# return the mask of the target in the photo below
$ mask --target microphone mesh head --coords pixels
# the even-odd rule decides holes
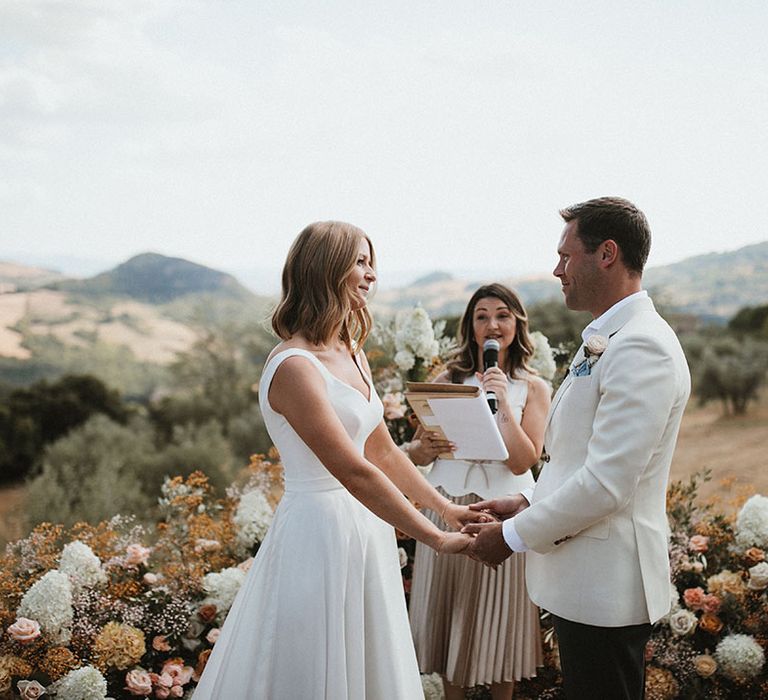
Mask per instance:
[[[483,350],[496,350],[496,351],[500,350],[500,343],[495,339],[491,338],[485,340],[483,346]]]

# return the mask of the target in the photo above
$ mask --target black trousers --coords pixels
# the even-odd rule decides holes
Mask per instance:
[[[568,700],[643,700],[645,693],[645,648],[651,634],[652,627],[649,623],[622,627],[600,627],[573,622],[553,615],[554,627],[558,640],[565,694]]]

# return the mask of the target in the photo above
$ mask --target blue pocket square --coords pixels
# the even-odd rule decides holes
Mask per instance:
[[[591,374],[592,367],[590,363],[588,357],[572,369],[571,374],[575,377],[587,376]]]

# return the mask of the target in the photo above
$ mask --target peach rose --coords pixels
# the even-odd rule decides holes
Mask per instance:
[[[13,640],[23,644],[28,644],[41,635],[40,624],[36,621],[23,617],[19,617],[16,622],[7,628],[7,633]]]
[[[710,593],[717,595],[721,597],[726,593],[730,593],[738,599],[742,599],[745,593],[745,585],[740,574],[725,570],[720,573],[710,577],[707,582],[707,587]]]
[[[206,640],[212,645],[215,645],[220,635],[221,630],[218,628],[212,628],[206,636]]]
[[[389,392],[383,395],[381,399],[384,409],[384,418],[388,420],[398,419],[404,417],[405,413],[405,407],[403,404],[403,398],[402,393],[398,392],[393,393]]]
[[[703,553],[708,550],[708,546],[709,538],[705,536],[701,535],[694,535],[689,539],[688,548],[692,551],[699,553]]]
[[[21,700],[37,700],[46,692],[44,687],[36,680],[21,680],[17,682],[17,687],[20,693]]]
[[[684,592],[683,599],[685,604],[689,609],[696,610],[702,609],[704,599],[705,595],[704,590],[700,587],[686,589]]]
[[[171,696],[171,690],[173,686],[173,680],[170,675],[163,673],[161,674],[151,673],[150,677],[156,698],[164,699]]]
[[[153,585],[158,582],[159,578],[157,575],[151,572],[146,572],[142,578],[145,584],[149,585]]]
[[[714,635],[718,634],[723,628],[724,624],[714,613],[704,613],[699,620],[698,627],[708,633]]]
[[[185,685],[191,680],[193,671],[192,667],[183,665],[183,659],[177,658],[166,660],[161,671],[162,675],[169,675],[173,680],[174,685]]]
[[[753,547],[745,551],[744,556],[748,567],[753,566],[765,560],[765,553],[761,548]]]
[[[147,563],[151,550],[139,544],[131,544],[127,546],[125,560],[126,564],[130,566],[139,566]]]
[[[696,656],[693,661],[694,668],[700,677],[707,678],[713,675],[717,669],[717,663],[713,657],[708,654],[701,654],[703,655]]]
[[[152,648],[156,651],[160,651],[162,652],[169,651],[171,648],[166,635],[155,635],[152,641]]]
[[[704,596],[702,603],[702,611],[710,613],[714,613],[718,612],[721,606],[721,601],[716,595],[708,594]]]
[[[195,547],[195,551],[200,552],[211,552],[219,550],[221,547],[221,543],[217,540],[200,538],[196,540]]]
[[[209,623],[213,621],[217,614],[218,610],[216,605],[212,604],[205,604],[198,609],[197,614],[201,621],[205,623]]]
[[[588,337],[585,344],[589,354],[599,356],[607,349],[609,341],[608,337],[598,334],[593,334]]]
[[[147,697],[152,690],[152,681],[151,676],[145,669],[137,668],[126,674],[126,684],[125,688],[131,695]]]

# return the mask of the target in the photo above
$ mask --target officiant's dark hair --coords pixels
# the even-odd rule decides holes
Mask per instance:
[[[576,232],[587,252],[594,253],[602,242],[609,239],[615,241],[620,251],[625,267],[633,273],[641,276],[650,251],[651,241],[650,227],[644,213],[631,202],[619,197],[603,197],[586,201],[560,210],[560,214],[566,223],[576,219],[578,223]]]
[[[353,310],[351,294],[346,285],[347,279],[355,267],[358,257],[360,242],[364,238],[370,246],[371,265],[375,267],[374,248],[368,236],[356,226],[338,221],[326,221],[312,223],[302,230],[291,246],[282,272],[282,296],[272,316],[272,329],[284,341],[300,331],[311,343],[322,344],[333,341],[333,333],[339,328],[339,338],[351,349],[361,347],[372,329],[372,318],[367,308]]]
[[[491,297],[499,300],[505,304],[516,319],[516,327],[515,336],[506,353],[506,366],[501,368],[512,378],[520,378],[521,372],[537,373],[528,364],[528,360],[533,356],[534,346],[528,330],[528,318],[527,313],[518,295],[508,287],[498,283],[493,283],[479,287],[470,299],[459,324],[457,339],[459,346],[447,364],[446,370],[452,383],[462,383],[464,379],[478,371],[482,371],[482,367],[478,366],[479,358],[478,345],[474,337],[473,322],[475,307],[481,299]]]

